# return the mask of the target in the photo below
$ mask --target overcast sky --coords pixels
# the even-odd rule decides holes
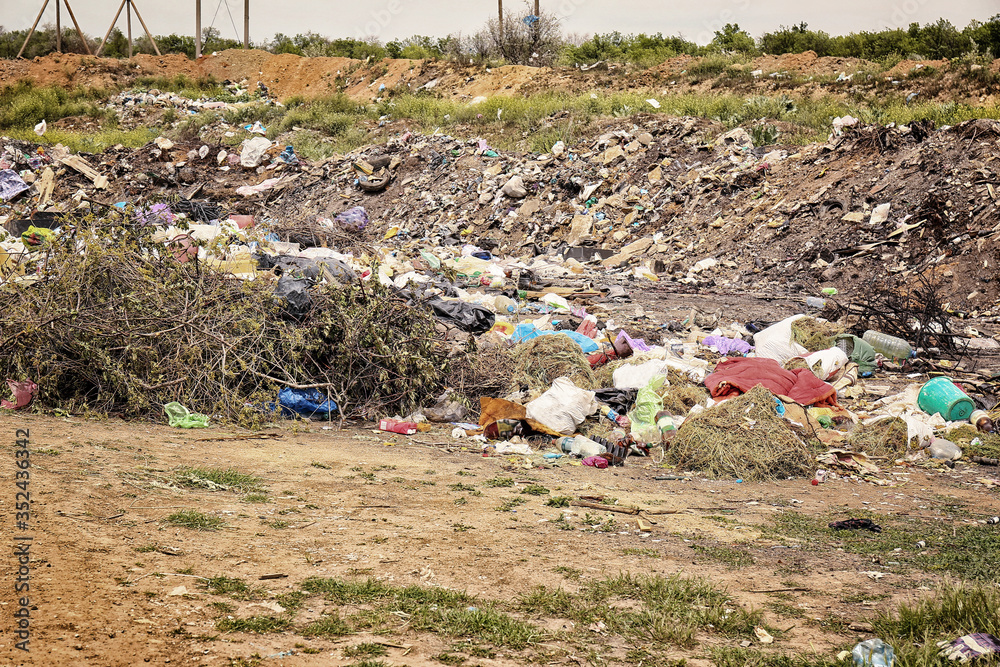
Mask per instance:
[[[834,34],[908,26],[912,22],[929,23],[943,16],[961,29],[973,19],[986,20],[1000,12],[998,0],[956,0],[946,3],[923,0],[821,0],[817,3],[800,0],[702,0],[698,2],[666,2],[655,0],[540,0],[542,9],[560,17],[565,32],[588,34],[602,32],[682,34],[685,38],[704,44],[711,40],[714,31],[733,21],[756,37],[779,26],[807,22],[811,28]],[[420,34],[437,37],[459,32],[474,33],[498,10],[494,0],[371,0],[347,2],[312,0],[250,1],[250,40],[265,41],[278,32],[290,35],[312,31],[326,36],[362,38],[373,35],[384,41]],[[153,34],[195,34],[195,1],[133,0]],[[244,0],[202,0],[203,27],[215,25],[225,37],[242,39]],[[103,37],[121,0],[69,0],[84,32]],[[44,0],[0,0],[0,24],[8,30],[29,28]],[[55,0],[51,0],[40,24],[54,23]],[[516,0],[506,0],[505,9],[521,11],[526,5]],[[117,25],[125,31],[124,11]],[[142,31],[137,21],[133,18],[133,32]],[[62,11],[63,24],[70,23],[66,11]]]

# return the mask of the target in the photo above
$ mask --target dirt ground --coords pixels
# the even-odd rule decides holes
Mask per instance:
[[[788,512],[832,521],[862,510],[889,521],[933,521],[957,527],[1000,513],[998,493],[975,484],[983,469],[960,464],[951,472],[898,467],[885,471],[886,487],[839,478],[817,487],[802,478],[767,484],[703,480],[654,480],[667,472],[650,459],[629,459],[627,467],[599,470],[573,465],[528,469],[519,457],[487,458],[453,440],[446,429],[399,437],[356,424],[341,432],[319,424],[286,426],[254,434],[219,428],[186,431],[158,425],[4,412],[0,420],[6,438],[3,474],[9,489],[0,496],[8,536],[13,533],[15,429],[30,429],[31,652],[15,651],[9,630],[0,637],[0,663],[13,665],[264,664],[311,665],[347,664],[341,649],[359,641],[385,642],[391,664],[428,665],[451,644],[445,637],[408,630],[403,620],[391,635],[356,634],[337,640],[300,637],[294,629],[272,634],[224,633],[215,628],[221,613],[211,603],[228,600],[203,588],[204,578],[227,576],[267,589],[254,601],[232,602],[236,617],[274,613],[274,597],[289,593],[308,577],[372,577],[385,582],[462,590],[486,600],[511,600],[537,586],[572,590],[580,584],[565,573],[576,572],[585,580],[626,573],[705,577],[728,590],[739,606],[767,609],[767,623],[784,630],[774,648],[789,653],[828,653],[862,636],[846,624],[865,621],[876,609],[921,596],[942,576],[902,570],[836,547],[817,549],[778,537],[766,528],[774,517]],[[263,477],[267,502],[250,503],[240,492],[181,488],[171,483],[176,471],[186,467],[230,468]],[[603,497],[620,508],[638,505],[653,524],[641,532],[633,515],[543,504],[547,496],[518,495],[529,484],[545,486],[554,495]],[[221,531],[201,531],[171,526],[165,519],[179,510],[198,510],[225,522]],[[697,649],[675,652],[691,665],[707,665],[706,648],[735,640],[701,632]],[[12,610],[18,565],[9,552],[0,567],[4,582],[0,605]],[[572,646],[553,634],[549,664],[585,664]],[[331,606],[314,596],[299,610],[292,626],[300,627]],[[707,555],[716,549],[739,549],[753,564],[726,565]],[[600,652],[612,657],[626,648],[596,632],[592,640]],[[525,664],[516,650],[478,661],[484,665]],[[768,610],[776,596],[802,612],[789,620]],[[571,628],[557,618],[536,618],[532,621],[554,634]],[[494,488],[483,483],[500,475],[515,479],[514,487]],[[581,520],[592,512],[611,528],[589,529]],[[516,496],[529,501],[503,512],[497,506]],[[264,663],[229,661],[258,655]],[[876,582],[866,572],[888,569]],[[560,530],[562,515],[574,530]]]
[[[0,81],[14,82],[27,77],[38,85],[82,86],[104,88],[128,87],[138,77],[184,75],[193,78],[212,76],[219,80],[263,82],[280,101],[299,96],[306,98],[329,95],[340,89],[355,100],[370,101],[389,91],[413,92],[424,85],[443,96],[468,100],[481,96],[508,96],[555,90],[576,93],[598,89],[624,90],[654,89],[668,85],[675,94],[689,89],[704,91],[733,86],[737,92],[747,85],[735,81],[692,83],[671,80],[697,63],[700,59],[681,55],[645,70],[621,65],[605,66],[589,69],[511,65],[492,68],[441,61],[386,59],[371,64],[346,58],[306,58],[290,54],[271,54],[265,51],[231,49],[203,56],[195,62],[178,53],[161,56],[141,54],[128,61],[71,54],[55,54],[30,60],[0,60]],[[876,72],[880,66],[866,60],[817,56],[812,51],[799,54],[764,55],[747,64],[748,71],[759,70],[764,74],[779,73],[822,78],[795,86],[796,93],[843,95],[841,88],[829,88],[830,80],[840,73]],[[936,87],[935,96],[949,100],[980,98],[979,90],[968,90],[952,79]],[[941,69],[945,62],[906,60],[884,75],[903,77],[916,71],[919,65]],[[1000,59],[991,65],[991,71],[999,71]]]

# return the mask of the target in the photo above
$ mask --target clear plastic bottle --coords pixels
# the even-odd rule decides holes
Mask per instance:
[[[570,453],[581,458],[586,458],[599,455],[604,453],[608,450],[605,446],[586,437],[581,435],[577,435],[571,444]]]
[[[929,454],[933,458],[953,461],[962,458],[962,451],[955,443],[943,438],[934,438],[928,449]]]
[[[916,354],[908,342],[900,338],[871,330],[867,330],[862,339],[874,348],[876,352],[889,359],[905,360],[916,356]]]
[[[894,661],[894,651],[893,647],[877,638],[873,638],[860,643],[855,646],[852,652],[853,661],[856,667],[893,667]]]

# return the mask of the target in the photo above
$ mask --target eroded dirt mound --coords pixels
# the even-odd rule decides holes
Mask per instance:
[[[272,54],[265,51],[233,49],[207,55],[194,62],[179,54],[135,56],[131,61],[66,54],[56,54],[27,61],[0,60],[0,82],[6,84],[27,78],[40,85],[77,86],[104,88],[130,87],[137,78],[148,76],[212,76],[219,80],[246,81],[252,86],[261,81],[281,101],[297,96],[312,98],[342,91],[358,101],[368,101],[392,92],[412,92],[424,87],[443,96],[470,100],[482,96],[512,96],[544,91],[633,90],[672,84],[679,92],[689,85],[697,88],[706,84],[686,81],[682,76],[702,59],[681,55],[645,70],[622,65],[602,65],[592,68],[557,68],[516,66],[488,67],[445,61],[387,59],[372,63],[344,58],[306,58],[290,54]],[[819,57],[812,51],[796,54],[759,57],[743,67],[768,73],[824,77],[878,69],[876,64],[860,59]],[[946,61],[903,61],[886,74],[900,78],[920,73],[924,66],[941,70]],[[980,91],[944,81],[938,95],[979,96]],[[829,83],[809,82],[807,87],[797,83],[796,92],[809,93],[809,85],[819,90]],[[1000,71],[1000,60],[992,64],[991,71]],[[721,88],[737,83],[721,81]]]

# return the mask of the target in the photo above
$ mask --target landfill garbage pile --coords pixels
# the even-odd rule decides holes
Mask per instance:
[[[86,406],[146,417],[171,403],[204,417],[258,423],[278,416],[379,418],[383,430],[409,435],[438,423],[459,443],[500,456],[519,456],[525,465],[622,466],[635,457],[722,478],[761,479],[816,473],[816,484],[840,474],[885,483],[865,446],[913,465],[945,466],[964,456],[995,460],[996,375],[934,360],[935,348],[860,327],[855,313],[830,323],[802,314],[776,322],[769,318],[657,321],[620,309],[667,285],[705,295],[710,290],[790,292],[814,316],[839,293],[863,292],[860,275],[887,267],[904,277],[951,265],[958,287],[992,269],[996,203],[990,154],[1000,139],[999,122],[973,121],[951,129],[859,127],[839,118],[828,145],[758,150],[745,130],[727,132],[698,119],[638,116],[609,122],[599,136],[530,156],[498,151],[483,140],[403,133],[386,143],[314,163],[300,157],[290,145],[267,138],[258,123],[226,129],[231,143],[158,139],[137,150],[113,148],[100,155],[72,155],[62,147],[4,140],[0,163],[0,219],[8,236],[0,243],[5,352],[2,372],[19,384],[12,405]],[[949,375],[884,389],[868,385],[873,374],[900,371],[944,376]],[[885,419],[899,440],[874,442],[863,430]],[[999,345],[986,329],[965,335],[987,352]],[[995,284],[983,280],[978,291],[996,299]],[[951,331],[941,329],[925,340],[939,344]],[[902,313],[902,328],[925,324]]]

